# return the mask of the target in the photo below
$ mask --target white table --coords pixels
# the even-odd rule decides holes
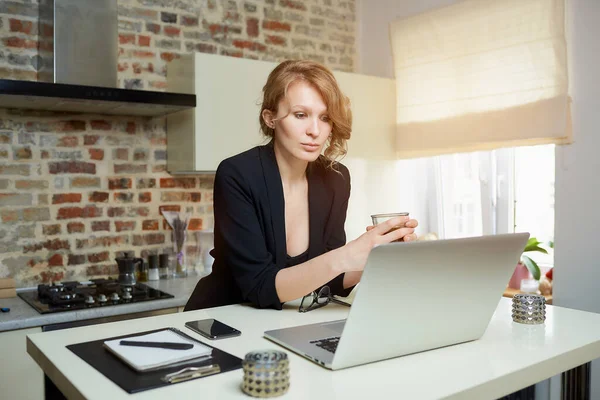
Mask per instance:
[[[473,399],[495,399],[600,357],[600,314],[596,314],[547,305],[547,319],[545,325],[530,326],[513,323],[511,319],[511,299],[502,298],[485,334],[480,340],[338,371],[332,372],[286,350],[290,357],[291,387],[284,399],[329,399],[380,398],[429,399],[440,398]],[[189,398],[250,399],[241,391],[242,369],[130,395],[101,374],[65,347],[71,344],[171,326],[181,329],[195,337],[202,338],[183,326],[186,321],[207,318],[216,318],[241,330],[242,336],[210,343],[241,358],[252,349],[283,349],[262,337],[265,330],[344,318],[347,314],[348,308],[331,304],[326,307],[303,314],[297,313],[297,304],[286,304],[283,311],[264,310],[238,305],[147,318],[29,335],[27,346],[29,353],[62,392],[69,398],[108,399],[180,399]],[[402,332],[397,332],[398,340],[402,340]]]

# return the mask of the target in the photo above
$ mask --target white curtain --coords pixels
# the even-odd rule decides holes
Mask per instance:
[[[526,145],[553,143],[569,143],[571,139],[568,88],[566,46],[564,30],[564,0],[467,0],[456,4],[392,22],[390,29],[397,89],[397,153],[400,158],[416,157]]]

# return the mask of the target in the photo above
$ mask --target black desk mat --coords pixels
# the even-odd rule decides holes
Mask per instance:
[[[155,330],[126,335],[70,345],[66,347],[128,393],[135,393],[160,387],[172,385],[177,383],[168,383],[161,380],[164,375],[175,372],[187,367],[196,367],[213,364],[219,364],[222,373],[242,368],[242,360],[237,357],[216,348],[204,342],[201,342],[178,330],[173,330],[188,339],[213,348],[212,358],[200,360],[200,361],[178,364],[174,367],[166,367],[159,370],[143,372],[138,372],[134,370],[102,346],[105,341],[130,337],[162,331],[170,328],[162,328]],[[193,379],[201,379],[202,377]]]

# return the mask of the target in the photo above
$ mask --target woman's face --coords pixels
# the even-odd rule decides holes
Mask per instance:
[[[320,93],[311,85],[304,81],[300,80],[294,82],[288,87],[287,98],[282,99],[279,103],[275,124],[275,143],[284,154],[303,161],[311,162],[316,160],[321,153],[323,147],[330,135],[332,127],[327,111],[327,107]]]

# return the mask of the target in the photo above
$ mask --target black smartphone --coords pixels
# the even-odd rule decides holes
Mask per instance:
[[[205,319],[203,320],[199,320],[186,322],[185,325],[188,328],[211,340],[237,336],[241,335],[241,331],[238,330],[215,319]]]

